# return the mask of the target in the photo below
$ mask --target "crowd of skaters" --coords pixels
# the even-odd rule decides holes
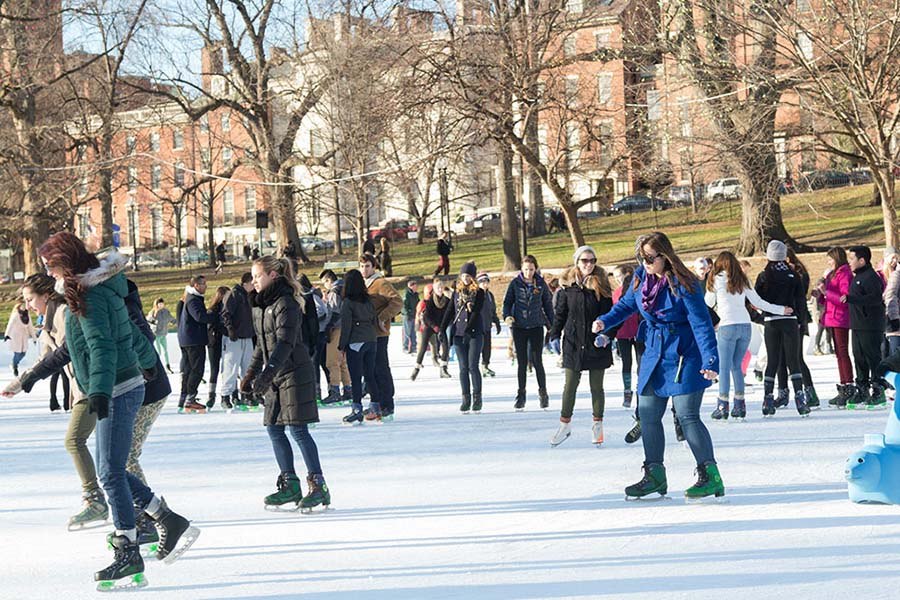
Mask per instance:
[[[591,245],[575,250],[571,267],[545,282],[536,257],[526,256],[499,303],[491,290],[491,277],[469,260],[449,282],[451,243],[445,234],[438,241],[439,266],[429,283],[410,278],[402,297],[380,269],[391,253],[389,243],[359,256],[358,267],[340,275],[327,268],[319,274],[319,288],[298,271],[291,255],[258,257],[232,288],[219,287],[207,305],[205,276],[192,277],[172,315],[161,298],[145,316],[135,284],[125,278],[126,259],[114,251],[92,255],[74,235],[56,233],[40,251],[49,272],[30,276],[23,286],[23,302],[15,307],[5,334],[14,347],[14,380],[2,394],[28,393],[39,379],[63,379],[64,408],[72,413],[65,441],[82,483],[84,508],[69,521],[72,529],[113,516],[115,561],[96,578],[111,583],[143,571],[138,546],[152,539],[160,543],[159,558],[179,556],[200,533],[149,488],[138,461],[143,444],[171,391],[165,371],[172,373],[166,339],[175,325],[181,353],[178,412],[199,413],[215,408],[258,410],[260,405],[279,473],[275,492],[264,498],[266,507],[296,506],[306,510],[331,504],[311,426],[319,420],[318,406],[350,401],[344,423],[382,422],[394,418],[394,382],[387,348],[393,320],[402,315],[402,350],[417,357],[410,378],[416,380],[428,351],[442,378],[448,378],[451,349],[457,361],[462,413],[482,411],[484,377],[491,377],[491,341],[505,323],[510,331],[511,355],[517,367],[514,410],[525,410],[529,375],[535,376],[539,407],[550,408],[543,352],[554,349],[564,376],[559,424],[549,443],[556,447],[570,437],[576,394],[585,370],[592,400],[592,443],[604,443],[605,375],[617,354],[622,363],[623,407],[634,407],[634,424],[625,441],[644,441],[643,478],[625,489],[629,499],[667,493],[663,418],[671,401],[676,436],[686,441],[696,459],[697,482],[684,492],[688,499],[725,495],[711,438],[699,415],[704,390],[715,382],[719,385],[714,420],[746,417],[745,378],[752,362],[763,383],[763,417],[789,405],[791,391],[797,412],[804,417],[821,404],[804,357],[803,339],[816,324],[816,353],[835,353],[841,382],[829,404],[838,408],[879,408],[886,403],[883,375],[900,344],[900,273],[897,253],[889,247],[876,271],[868,246],[829,249],[827,271],[814,283],[801,260],[780,240],[769,242],[764,269],[751,284],[749,263],[726,251],[686,267],[663,232],[638,237],[635,248],[637,264],[621,264],[607,274]],[[37,335],[30,313],[37,315],[42,343],[41,360],[19,375],[20,346]],[[297,474],[289,435],[298,446],[307,470],[305,495]],[[97,430],[99,476],[86,440]],[[208,365],[209,381],[206,402],[197,397]],[[99,313],[110,334],[100,335]],[[54,392],[50,410],[60,409]]]

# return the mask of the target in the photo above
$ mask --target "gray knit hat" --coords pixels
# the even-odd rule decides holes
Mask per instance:
[[[769,261],[776,262],[785,261],[787,257],[787,247],[782,241],[776,240],[771,240],[767,247],[766,256]]]
[[[573,262],[577,265],[578,261],[582,254],[588,252],[592,253],[596,258],[596,253],[592,247],[588,245],[583,245],[576,250],[573,255]]]

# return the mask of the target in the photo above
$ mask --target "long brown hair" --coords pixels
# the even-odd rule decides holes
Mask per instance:
[[[804,275],[808,276],[809,274],[807,269],[804,264],[799,258],[791,247],[787,247],[787,261],[794,269],[798,274]]]
[[[49,301],[55,302],[60,304],[65,302],[65,298],[55,290],[55,279],[46,273],[34,273],[25,279],[21,287],[22,291],[26,288],[30,289],[32,293],[41,296],[47,296]]]
[[[715,276],[724,271],[727,280],[726,289],[729,294],[738,294],[751,287],[748,277],[745,274],[739,261],[734,254],[728,251],[723,251],[718,255],[708,276],[706,286],[708,291],[715,291]]]
[[[844,265],[848,264],[846,252],[842,247],[831,247],[827,252],[827,256],[833,259],[835,263],[835,271],[840,267]]]
[[[82,241],[72,233],[64,231],[53,235],[39,248],[38,253],[48,266],[62,271],[64,280],[65,300],[73,314],[80,316],[84,316],[86,309],[84,298],[87,291],[81,284],[78,276],[83,274],[92,269],[98,268],[100,264],[96,256],[88,251]]]
[[[225,286],[219,286],[216,291],[216,293],[210,306],[210,310],[214,310],[218,312],[221,308],[227,296],[230,292],[229,288]]]
[[[677,295],[675,283],[676,281],[690,293],[699,287],[699,279],[691,270],[687,268],[675,252],[670,240],[663,232],[652,232],[637,238],[635,246],[635,254],[640,264],[643,264],[643,248],[646,244],[663,257],[666,262],[664,274],[673,293]],[[634,277],[633,287],[636,291],[640,284],[639,279]]]

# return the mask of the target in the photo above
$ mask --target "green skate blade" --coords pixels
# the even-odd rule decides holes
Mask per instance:
[[[645,503],[652,503],[670,501],[673,499],[667,495],[656,492],[651,492],[653,493],[643,496],[630,496],[626,495],[625,498],[626,502]]]
[[[299,502],[294,503],[290,501],[284,504],[280,505],[270,504],[265,504],[264,509],[269,512],[296,512],[300,509]]]
[[[108,517],[101,520],[94,520],[81,523],[71,523],[67,525],[67,531],[73,532],[96,529],[107,526],[108,524]]]
[[[691,497],[685,496],[685,504],[726,504],[731,502],[724,495],[720,496],[708,495],[710,496],[696,497]]]
[[[96,588],[98,592],[108,592],[123,591],[142,588],[148,586],[148,582],[143,572],[117,580],[105,580],[98,583]]]

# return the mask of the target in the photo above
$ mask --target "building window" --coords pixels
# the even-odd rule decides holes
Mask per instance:
[[[185,180],[184,171],[184,163],[180,161],[176,163],[174,170],[174,183],[176,187],[184,187]]]
[[[570,13],[577,14],[581,14],[583,11],[583,0],[566,0],[566,10]]]
[[[234,220],[234,196],[233,191],[230,187],[223,190],[223,204],[224,220],[225,224],[233,224]]]
[[[608,72],[602,72],[597,74],[598,88],[598,102],[603,105],[608,104],[611,98],[611,87],[613,74]]]
[[[692,120],[690,110],[690,105],[687,99],[679,98],[678,101],[681,124],[681,134],[683,138],[688,138],[692,137]]]
[[[577,106],[577,102],[579,87],[579,79],[577,75],[571,75],[566,77],[565,84],[565,96],[567,107],[573,108]]]
[[[230,132],[230,115],[227,113],[222,113],[221,118],[221,128],[223,132]]]
[[[154,246],[160,246],[163,242],[163,219],[162,208],[151,208],[151,244]]]
[[[612,158],[612,120],[604,120],[597,123],[596,134],[596,140],[598,148],[597,155],[598,162],[602,165],[607,164]]]
[[[158,152],[160,149],[160,136],[159,132],[152,132],[150,135],[150,150],[153,152]]]
[[[577,39],[576,34],[572,33],[564,39],[563,48],[564,56],[568,58],[574,57],[577,53]]]
[[[257,208],[256,193],[256,189],[252,187],[245,188],[245,214],[248,221],[251,221],[255,219],[255,215]]]
[[[797,12],[802,13],[810,12],[811,8],[809,0],[796,0],[796,8]]]
[[[133,155],[136,150],[136,139],[133,135],[129,135],[126,139],[126,151],[127,155]]]
[[[209,134],[209,124],[208,115],[203,115],[200,119],[199,124],[200,122],[200,132],[204,134]]]
[[[810,36],[805,32],[802,31],[797,33],[797,46],[804,60],[813,60],[814,56],[813,46],[813,42]]]
[[[137,167],[132,166],[128,168],[128,191],[133,192],[137,189],[138,179],[138,174]]]
[[[90,221],[90,211],[82,211],[78,213],[78,235],[82,240],[86,240],[90,236],[91,232]]]
[[[319,129],[313,129],[309,132],[310,140],[310,152],[311,156],[318,157],[325,154],[325,144]]]
[[[211,169],[211,152],[209,148],[202,148],[200,152],[201,166],[204,171],[208,173]]]
[[[652,121],[661,120],[660,92],[658,90],[647,90],[647,116],[648,120]]]
[[[578,123],[571,122],[566,124],[565,130],[566,140],[566,148],[570,161],[575,162],[579,160],[580,156],[580,131]]]
[[[233,153],[231,147],[223,147],[222,152],[222,164],[224,169],[228,169],[231,167],[232,157]]]
[[[173,150],[182,150],[184,145],[184,139],[183,130],[179,129],[175,129],[173,132]]]
[[[603,29],[599,29],[594,32],[595,41],[597,50],[600,50],[608,48],[610,44],[611,30],[605,28]]]
[[[160,165],[153,165],[151,169],[151,189],[155,191],[159,190],[161,186],[161,175],[162,169]]]
[[[87,195],[89,190],[89,178],[87,173],[84,173],[81,178],[79,184],[79,189],[78,191],[79,195],[83,197]]]

